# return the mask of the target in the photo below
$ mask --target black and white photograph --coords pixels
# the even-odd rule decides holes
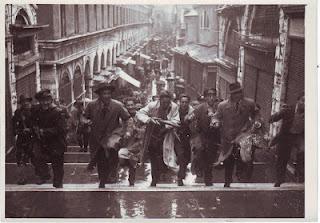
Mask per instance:
[[[316,111],[316,102],[308,99],[307,88],[315,87],[316,65],[307,63],[313,61],[308,33],[315,28],[306,19],[313,2],[296,4],[242,4],[229,4],[210,2],[159,4],[124,3],[103,1],[91,3],[76,2],[43,4],[4,3],[2,50],[5,61],[3,72],[3,140],[1,144],[3,158],[4,204],[2,220],[61,219],[80,221],[84,219],[123,220],[184,220],[231,221],[251,218],[303,221],[307,218],[306,198],[306,190],[317,199],[317,139],[310,140],[309,132],[316,132],[317,118],[313,117],[313,124],[305,132],[308,109]],[[312,81],[306,86],[306,80]]]

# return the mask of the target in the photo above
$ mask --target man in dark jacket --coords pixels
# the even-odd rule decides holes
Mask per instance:
[[[217,99],[216,94],[216,90],[213,88],[204,90],[204,95],[205,101],[198,106],[197,107],[194,112],[194,117],[190,117],[197,122],[197,128],[199,132],[203,148],[203,156],[204,174],[204,181],[206,186],[212,186],[212,164],[216,161],[217,152],[219,148],[220,138],[219,129],[212,128],[210,125],[212,116],[213,116],[217,109],[218,103],[221,101]]]
[[[106,183],[116,183],[116,178],[118,162],[118,151],[109,143],[116,130],[120,137],[127,138],[127,126],[130,115],[122,103],[116,100],[112,99],[112,93],[115,89],[115,87],[106,83],[99,83],[94,91],[98,95],[98,99],[91,101],[86,107],[84,116],[91,121],[91,130],[89,138],[89,145],[91,156],[91,161],[88,167],[89,171],[96,163],[100,181],[99,188],[104,188]]]
[[[53,99],[49,89],[43,89],[34,96],[39,101],[40,105],[35,108],[32,114],[33,128],[37,139],[34,144],[36,175],[40,176],[38,184],[42,184],[46,182],[50,177],[49,170],[47,163],[48,161],[52,163],[53,175],[53,186],[57,188],[63,188],[64,162],[64,153],[66,149],[66,122],[65,117],[62,110],[57,107],[53,102]]]
[[[286,105],[282,107],[280,111],[276,113],[271,116],[269,121],[270,123],[277,122],[282,120],[282,124],[279,132],[277,136],[270,142],[270,146],[277,144],[277,152],[278,158],[276,166],[277,172],[277,177],[276,182],[274,186],[279,187],[285,180],[285,176],[287,164],[289,160],[292,149],[295,147],[298,149],[297,158],[297,168],[296,170],[300,178],[300,181],[303,181],[304,176],[303,172],[304,160],[304,95],[301,95],[298,99],[296,105],[290,106]]]
[[[24,168],[30,160],[33,164],[32,140],[33,138],[32,130],[31,109],[31,104],[32,98],[21,95],[19,102],[21,107],[16,110],[13,117],[13,129],[14,135],[16,139],[15,143],[16,147],[16,161],[18,166],[19,172],[19,176],[18,185],[22,185],[26,183],[26,180],[24,176]]]
[[[185,179],[186,174],[187,166],[190,161],[191,151],[190,142],[191,132],[187,118],[192,113],[194,109],[190,106],[190,98],[189,96],[185,94],[181,94],[180,97],[179,111],[180,123],[180,127],[179,127],[177,132],[180,140],[179,139],[175,146],[175,151],[177,156],[177,160],[179,165],[178,177],[178,181],[177,182],[178,186],[183,186],[183,179]]]

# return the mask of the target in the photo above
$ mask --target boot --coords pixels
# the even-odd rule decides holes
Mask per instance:
[[[182,179],[178,179],[177,184],[179,186],[184,186],[183,180]]]

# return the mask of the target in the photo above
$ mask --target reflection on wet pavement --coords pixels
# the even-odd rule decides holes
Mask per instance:
[[[75,191],[65,192],[61,191],[31,192],[6,192],[6,217],[41,217],[106,218],[214,218],[218,217],[222,218],[229,217],[304,217],[304,191],[197,191],[147,191],[95,191],[89,192]]]

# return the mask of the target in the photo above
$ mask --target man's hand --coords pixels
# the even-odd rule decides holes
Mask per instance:
[[[128,140],[131,136],[130,132],[126,132],[123,137],[124,140]]]
[[[156,125],[160,125],[160,122],[152,118],[150,118],[148,122],[149,123],[155,124]]]
[[[210,125],[210,127],[215,128],[219,128],[220,126],[220,122],[214,121],[216,122],[211,122]]]

